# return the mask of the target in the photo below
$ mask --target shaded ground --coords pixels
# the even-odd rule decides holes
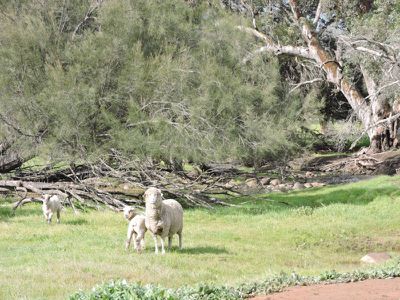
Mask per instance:
[[[368,280],[359,282],[324,285],[300,286],[290,288],[280,293],[252,298],[252,300],[343,300],[347,299],[358,300],[377,300],[381,299],[390,300],[400,300],[400,278],[396,278],[394,279],[390,279]]]

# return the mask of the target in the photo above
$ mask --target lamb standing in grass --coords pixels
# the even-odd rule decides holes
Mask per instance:
[[[162,194],[160,190],[156,188],[148,188],[144,194],[146,209],[145,213],[146,215],[146,228],[152,233],[155,244],[155,253],[158,254],[158,245],[157,236],[160,236],[161,240],[161,248],[162,254],[165,254],[164,244],[164,240],[168,235],[168,249],[171,248],[173,234],[178,234],[179,238],[179,248],[182,248],[183,213],[183,208],[178,202],[172,199],[162,201]]]
[[[43,197],[43,204],[42,209],[46,220],[50,225],[52,217],[55,212],[57,213],[57,223],[60,223],[60,214],[62,207],[61,201],[59,197],[60,196],[54,195],[52,196],[46,193]]]
[[[136,210],[132,207],[128,206],[125,206],[123,212],[125,217],[129,222],[128,227],[126,245],[125,243],[126,250],[128,250],[133,236],[134,240],[134,248],[139,252],[145,248],[145,242],[144,237],[147,230],[145,223],[145,216],[137,214]]]

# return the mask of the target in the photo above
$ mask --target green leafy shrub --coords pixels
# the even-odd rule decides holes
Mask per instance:
[[[372,268],[345,273],[341,273],[334,271],[325,272],[318,276],[302,276],[295,273],[289,274],[284,273],[268,278],[263,281],[243,284],[236,287],[205,285],[199,285],[195,287],[183,287],[176,289],[167,289],[154,285],[128,284],[124,281],[113,282],[96,287],[89,293],[79,292],[71,296],[69,300],[86,300],[109,299],[117,300],[130,299],[159,300],[163,299],[170,300],[212,300],[223,299],[227,300],[244,299],[259,294],[268,294],[281,291],[287,287],[298,285],[308,285],[320,283],[340,283],[360,281],[368,279],[382,279],[387,278],[400,277],[400,259],[397,258],[381,266]]]

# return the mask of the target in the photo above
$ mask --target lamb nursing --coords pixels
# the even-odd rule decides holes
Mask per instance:
[[[57,214],[57,223],[60,223],[60,214],[62,207],[61,201],[59,197],[60,196],[54,195],[52,196],[46,193],[43,197],[43,203],[42,207],[43,213],[47,222],[50,224],[52,219],[53,214],[56,212]]]
[[[146,208],[145,213],[145,221],[147,229],[151,232],[155,243],[155,253],[158,254],[158,245],[157,236],[160,236],[161,244],[161,250],[162,254],[165,254],[164,244],[164,240],[168,235],[168,249],[171,248],[173,234],[178,234],[179,240],[179,248],[182,248],[183,213],[183,208],[178,202],[172,199],[162,200],[162,194],[160,190],[154,187],[147,189],[144,195]]]

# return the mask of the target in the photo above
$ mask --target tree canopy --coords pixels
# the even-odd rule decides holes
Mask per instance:
[[[202,3],[192,6],[182,1],[111,1],[20,1],[1,3],[0,20],[2,29],[0,33],[0,112],[3,140],[12,140],[16,148],[24,147],[28,155],[40,155],[50,160],[86,159],[109,153],[111,148],[130,156],[167,160],[212,161],[240,160],[252,163],[268,158],[281,157],[291,153],[301,145],[301,140],[296,138],[307,114],[312,115],[318,111],[296,93],[289,95],[287,85],[281,81],[278,59],[271,55],[259,57],[250,64],[243,63],[243,59],[255,44],[254,40],[235,29],[246,18],[231,13],[219,6]]]
[[[301,128],[316,123],[330,115],[339,101],[349,100],[347,96],[356,91],[362,97],[345,108],[344,117],[350,105],[363,122],[366,132],[372,124],[389,116],[399,95],[398,58],[400,5],[395,1],[251,1],[234,1],[122,0],[78,1],[74,0],[32,1],[0,1],[0,151],[15,150],[21,158],[40,156],[49,161],[95,160],[99,157],[117,152],[129,157],[153,159],[163,161],[240,161],[256,165],[267,159],[283,158],[310,145]],[[318,66],[319,61],[310,56],[310,41],[316,40],[332,59]],[[342,79],[326,80],[334,64],[348,84],[346,95]],[[378,116],[386,102],[390,108],[379,117],[363,118],[358,109],[363,106],[366,115]],[[303,23],[312,29],[313,39],[307,39],[301,29]],[[237,28],[248,28],[257,35],[257,40]],[[379,135],[371,130],[371,139]],[[259,49],[260,40],[266,45]],[[384,145],[381,133],[379,143]]]

